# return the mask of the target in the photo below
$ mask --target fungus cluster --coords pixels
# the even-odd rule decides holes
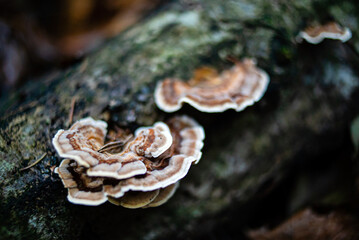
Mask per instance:
[[[158,107],[164,111],[169,112],[173,112],[179,110],[183,103],[187,103],[199,110],[205,112],[222,112],[228,109],[234,109],[240,111],[260,100],[267,88],[269,81],[269,77],[266,72],[258,68],[253,60],[246,59],[241,62],[237,62],[233,67],[218,74],[215,70],[208,68],[202,68],[196,71],[193,78],[186,82],[176,79],[168,78],[158,84],[155,91],[155,101]]]
[[[337,40],[339,40],[343,42],[345,42],[351,38],[352,34],[350,30],[351,29],[345,28],[334,22],[330,22],[323,25],[310,26],[305,29],[305,30],[300,32],[298,37],[304,39],[308,42],[312,44],[317,44],[321,42],[326,38]]]
[[[68,200],[76,204],[93,205],[98,205],[107,201],[128,208],[153,207],[158,206],[166,202],[175,192],[179,182],[187,173],[192,164],[197,164],[202,155],[201,150],[203,146],[204,133],[203,129],[197,122],[186,116],[172,118],[165,123],[157,122],[151,127],[143,127],[136,130],[134,134],[126,134],[124,130],[118,128],[114,131],[107,132],[107,122],[97,121],[89,117],[78,121],[68,130],[59,130],[53,139],[53,144],[59,155],[65,158],[56,170],[68,192]],[[240,111],[260,100],[266,91],[269,81],[267,73],[257,67],[254,61],[250,59],[246,59],[237,63],[231,68],[219,74],[216,70],[206,67],[196,70],[193,78],[186,82],[176,79],[168,78],[158,84],[155,91],[155,101],[158,107],[167,112],[172,112],[180,109],[183,103],[187,103],[204,112],[222,112],[228,109],[234,109]]]
[[[189,117],[183,116],[173,118],[165,123],[161,122],[156,123],[151,127],[144,127],[137,129],[133,136],[125,140],[113,140],[109,142],[105,142],[108,135],[106,122],[95,120],[89,117],[78,121],[68,130],[59,130],[53,139],[53,144],[59,155],[65,158],[56,170],[68,192],[68,200],[76,204],[93,205],[99,205],[108,200],[112,203],[129,208],[150,207],[158,206],[164,203],[174,194],[179,180],[187,174],[191,165],[197,163],[201,157],[201,150],[203,146],[204,132],[202,127]]]

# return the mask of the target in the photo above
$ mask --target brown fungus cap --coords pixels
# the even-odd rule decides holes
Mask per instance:
[[[144,192],[138,191],[130,191],[124,194],[124,196],[120,198],[117,198],[109,197],[109,201],[114,204],[128,208],[132,208],[132,209],[136,208],[140,208],[145,206],[149,204],[156,199],[156,198],[159,194],[160,191],[161,190],[157,189],[153,191]]]
[[[104,142],[107,131],[107,124],[102,121],[96,121],[91,118],[86,118],[76,122],[69,130],[59,130],[53,139],[53,145],[61,157],[73,159],[77,161],[79,165],[88,168],[87,172],[88,176],[109,177],[120,179],[124,179],[136,175],[146,173],[147,169],[144,162],[149,158],[157,157],[168,149],[172,143],[172,137],[167,125],[161,122],[156,123],[153,127],[140,128],[135,132],[135,136],[133,140],[127,143],[123,150],[118,153],[109,153],[104,151]]]
[[[185,116],[171,118],[167,123],[156,123],[153,127],[141,128],[136,131],[134,140],[127,143],[123,151],[130,150],[143,157],[140,161],[136,160],[145,166],[145,173],[138,174],[136,168],[132,169],[128,168],[128,177],[124,179],[114,178],[112,175],[108,176],[103,176],[102,172],[96,170],[96,167],[105,164],[99,161],[98,165],[94,165],[89,167],[83,166],[74,158],[73,160],[65,159],[56,170],[62,180],[65,187],[68,188],[68,200],[76,204],[93,205],[98,205],[111,198],[111,202],[125,207],[132,208],[158,206],[164,203],[174,194],[178,181],[186,175],[191,165],[198,162],[201,156],[201,149],[203,146],[204,132],[202,127],[193,120]],[[157,134],[151,133],[156,126],[159,132],[167,130],[171,133],[166,138],[172,140],[166,148],[161,143],[164,139],[162,134]],[[81,137],[76,137],[71,134],[70,139],[80,139],[85,142],[84,136],[92,138],[92,134],[85,134],[78,130]],[[149,140],[144,137],[138,137],[147,132],[160,140]],[[143,148],[138,146],[144,146],[146,142],[151,142],[150,146]],[[158,145],[151,143],[157,141]],[[142,144],[135,144],[136,141]],[[85,152],[90,152],[86,148]],[[100,142],[99,138],[95,141]],[[91,127],[91,132],[94,132]]]
[[[299,36],[299,39],[304,39],[308,42],[312,44],[317,44],[321,42],[326,38],[330,39],[339,40],[343,42],[345,42],[351,38],[352,34],[350,30],[351,29],[345,28],[334,22],[330,22],[323,25],[310,26],[305,29],[305,30],[300,32],[298,36]]]
[[[176,182],[176,183],[160,189],[158,194],[155,199],[148,204],[143,207],[156,207],[161,205],[167,202],[174,194],[179,185],[179,182]]]
[[[168,186],[164,188],[159,189],[152,191],[145,192],[139,191],[130,191],[126,193],[123,197],[119,198],[108,197],[108,200],[112,203],[116,205],[121,206],[128,208],[141,208],[156,207],[161,205],[165,203],[172,197],[176,190],[179,185],[178,181],[177,183]]]
[[[105,191],[109,192],[113,196],[117,197],[115,193],[122,195],[122,193],[129,191],[151,191],[159,188],[163,188],[175,183],[184,177],[188,173],[189,169],[193,163],[196,164],[200,159],[202,154],[201,150],[203,146],[203,141],[205,136],[203,128],[196,122],[192,119],[186,116],[177,117],[179,116],[169,119],[168,124],[173,137],[172,149],[170,157],[166,156],[161,160],[159,161],[157,166],[150,169],[143,175],[136,176],[120,181],[118,185],[110,188],[109,190],[107,186],[105,186]]]
[[[86,174],[85,168],[81,167],[78,167],[77,163],[73,160],[68,159],[64,159],[58,168],[56,168],[55,172],[58,173],[65,187],[68,188],[68,200],[73,203],[77,204],[88,205],[98,205],[103,203],[107,201],[107,198],[103,190],[103,178],[89,177]]]
[[[199,110],[205,112],[222,112],[228,109],[234,109],[240,111],[260,100],[266,90],[269,80],[269,76],[262,70],[256,67],[255,62],[250,59],[246,59],[241,62],[236,63],[231,69],[223,71],[221,74],[217,74],[216,71],[210,68],[202,68],[196,71],[193,79],[187,82],[184,82],[178,79],[174,79],[168,78],[158,84],[155,93],[155,101],[158,107],[164,111],[169,112],[173,112],[179,110],[183,103],[187,103]]]

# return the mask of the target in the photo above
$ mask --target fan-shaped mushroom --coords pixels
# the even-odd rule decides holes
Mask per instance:
[[[88,205],[98,205],[109,199],[113,203],[130,208],[158,206],[167,201],[174,193],[178,181],[186,175],[191,165],[197,163],[201,156],[201,150],[203,146],[204,132],[200,125],[187,116],[171,118],[167,123],[156,123],[153,127],[139,128],[135,133],[135,137],[126,144],[120,153],[109,153],[105,151],[100,153],[96,149],[106,149],[99,143],[103,143],[107,130],[104,124],[100,124],[96,121],[88,118],[78,121],[68,131],[60,130],[53,139],[54,145],[60,154],[72,159],[65,159],[56,170],[68,192],[68,200],[74,203]],[[143,164],[145,171],[139,173],[134,164]],[[111,169],[112,162],[115,158],[119,167]],[[97,162],[87,160],[88,154],[91,159],[100,156]],[[127,177],[118,178],[118,172],[125,173]],[[128,155],[124,161],[124,152]],[[128,156],[133,156],[131,163]],[[116,174],[109,174],[113,169]],[[67,152],[63,150],[72,149]],[[89,164],[84,166],[84,162]]]
[[[323,25],[310,26],[305,29],[305,30],[300,32],[298,36],[304,39],[308,42],[312,44],[317,44],[321,42],[326,38],[337,40],[339,40],[343,42],[345,42],[351,38],[352,34],[350,30],[351,29],[345,28],[334,22],[330,22]]]
[[[77,161],[79,165],[88,168],[87,175],[92,176],[111,177],[119,179],[124,179],[136,175],[145,173],[147,169],[145,163],[148,158],[157,157],[169,148],[172,143],[172,137],[169,129],[166,124],[160,122],[155,124],[153,127],[141,128],[136,131],[134,139],[127,144],[122,152],[111,154],[106,152],[104,142],[107,131],[107,124],[102,121],[96,121],[91,118],[86,118],[76,122],[69,130],[59,130],[52,141],[55,148],[61,157],[73,159]],[[114,143],[109,143],[110,146]]]
[[[202,68],[196,71],[194,78],[187,82],[184,82],[178,79],[174,79],[168,78],[158,84],[155,91],[155,101],[158,107],[164,111],[169,112],[173,112],[179,110],[183,103],[187,103],[199,110],[205,112],[221,112],[232,108],[237,111],[241,111],[246,107],[253,104],[263,96],[269,82],[269,76],[262,70],[256,67],[254,61],[246,58],[244,61],[236,63],[231,69],[223,71],[221,74],[217,74],[213,69],[206,68]]]

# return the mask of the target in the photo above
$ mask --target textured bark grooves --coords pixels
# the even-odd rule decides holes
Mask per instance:
[[[278,215],[285,217],[302,207],[325,197],[327,193],[339,193],[343,202],[349,194],[336,191],[336,186],[353,185],[351,180],[354,170],[351,166],[352,149],[349,134],[350,121],[359,113],[358,70],[359,59],[358,20],[359,7],[354,1],[308,0],[274,1],[263,0],[249,1],[184,0],[172,2],[143,21],[109,42],[81,63],[63,72],[50,74],[21,88],[8,100],[1,102],[0,139],[0,239],[151,239],[219,237],[241,238],[248,225],[266,223],[258,218],[270,210],[265,209],[266,200],[277,199],[272,195],[277,193],[281,211]],[[134,129],[138,126],[149,125],[174,115],[162,112],[154,106],[153,92],[157,82],[167,76],[187,79],[196,67],[209,64],[221,71],[232,64],[226,60],[227,56],[256,58],[259,66],[269,73],[271,80],[267,93],[261,101],[241,112],[228,111],[216,114],[201,113],[186,105],[177,114],[189,114],[205,127],[206,137],[201,163],[193,167],[170,201],[161,207],[150,209],[128,210],[106,203],[96,208],[70,204],[60,180],[51,170],[61,162],[50,142],[58,129],[68,127],[71,102],[76,98],[73,120],[89,116]],[[353,38],[347,43],[326,39],[322,44],[296,43],[295,36],[307,23],[325,21],[332,18],[353,31]],[[312,176],[299,173],[308,167],[324,178],[330,176],[331,181],[321,181],[315,186],[300,188]],[[30,169],[19,171],[45,154],[44,159]]]

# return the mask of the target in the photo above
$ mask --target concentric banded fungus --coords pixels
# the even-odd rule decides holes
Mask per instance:
[[[341,27],[341,26],[334,22],[329,22],[329,23],[322,25],[315,26],[311,26],[307,28],[299,33],[299,37],[304,39],[308,42],[313,44],[317,44],[321,42],[326,38],[337,40],[339,40],[343,42],[345,42],[351,38],[352,34],[350,30],[351,29]]]
[[[187,82],[176,79],[166,79],[157,85],[155,93],[155,100],[158,107],[164,111],[169,112],[173,112],[179,110],[184,102],[189,104],[201,111],[206,112],[221,112],[232,108],[239,111],[261,99],[266,89],[269,82],[269,76],[262,70],[257,68],[253,60],[245,59],[244,61],[236,63],[231,69],[224,71],[220,74],[216,73],[213,69],[207,68],[202,68],[196,71],[193,79]]]
[[[128,142],[120,153],[98,153],[95,149],[107,149],[99,145],[104,142],[106,127],[98,131],[99,122],[89,118],[76,122],[68,131],[60,130],[53,139],[56,150],[63,156],[63,149],[69,149],[68,145],[76,146],[76,150],[71,150],[64,154],[68,157],[72,155],[73,160],[65,159],[56,170],[61,178],[64,185],[68,190],[68,200],[74,203],[88,205],[98,205],[109,199],[112,203],[129,208],[148,207],[159,206],[168,200],[174,193],[178,181],[186,175],[192,163],[196,163],[200,160],[204,136],[203,128],[190,118],[183,116],[170,119],[167,123],[156,123],[154,127],[140,128],[136,131],[134,139]],[[122,157],[125,153],[132,157],[134,162],[145,167],[145,172],[140,174],[136,167],[126,167],[130,161],[128,157]],[[83,166],[84,162],[88,163],[86,154],[93,158],[102,154],[107,155],[95,164]],[[98,166],[105,165],[109,158],[110,167],[114,158],[122,168],[101,167],[107,171],[98,170]],[[117,178],[118,171],[126,172],[127,178]],[[109,169],[113,169],[117,173],[104,176],[104,172],[110,173]],[[91,149],[91,145],[97,147]],[[124,167],[126,171],[120,171]]]
[[[136,131],[134,140],[127,144],[122,152],[114,154],[110,154],[104,151],[104,143],[107,130],[107,124],[102,121],[96,121],[91,118],[86,118],[77,122],[68,130],[59,130],[53,139],[53,144],[60,156],[76,160],[79,165],[88,168],[87,175],[92,176],[112,177],[119,179],[124,179],[136,175],[146,173],[146,158],[157,157],[169,148],[172,142],[171,134],[166,124],[160,122],[155,124],[153,128],[141,128]],[[111,146],[111,142],[106,146]]]

